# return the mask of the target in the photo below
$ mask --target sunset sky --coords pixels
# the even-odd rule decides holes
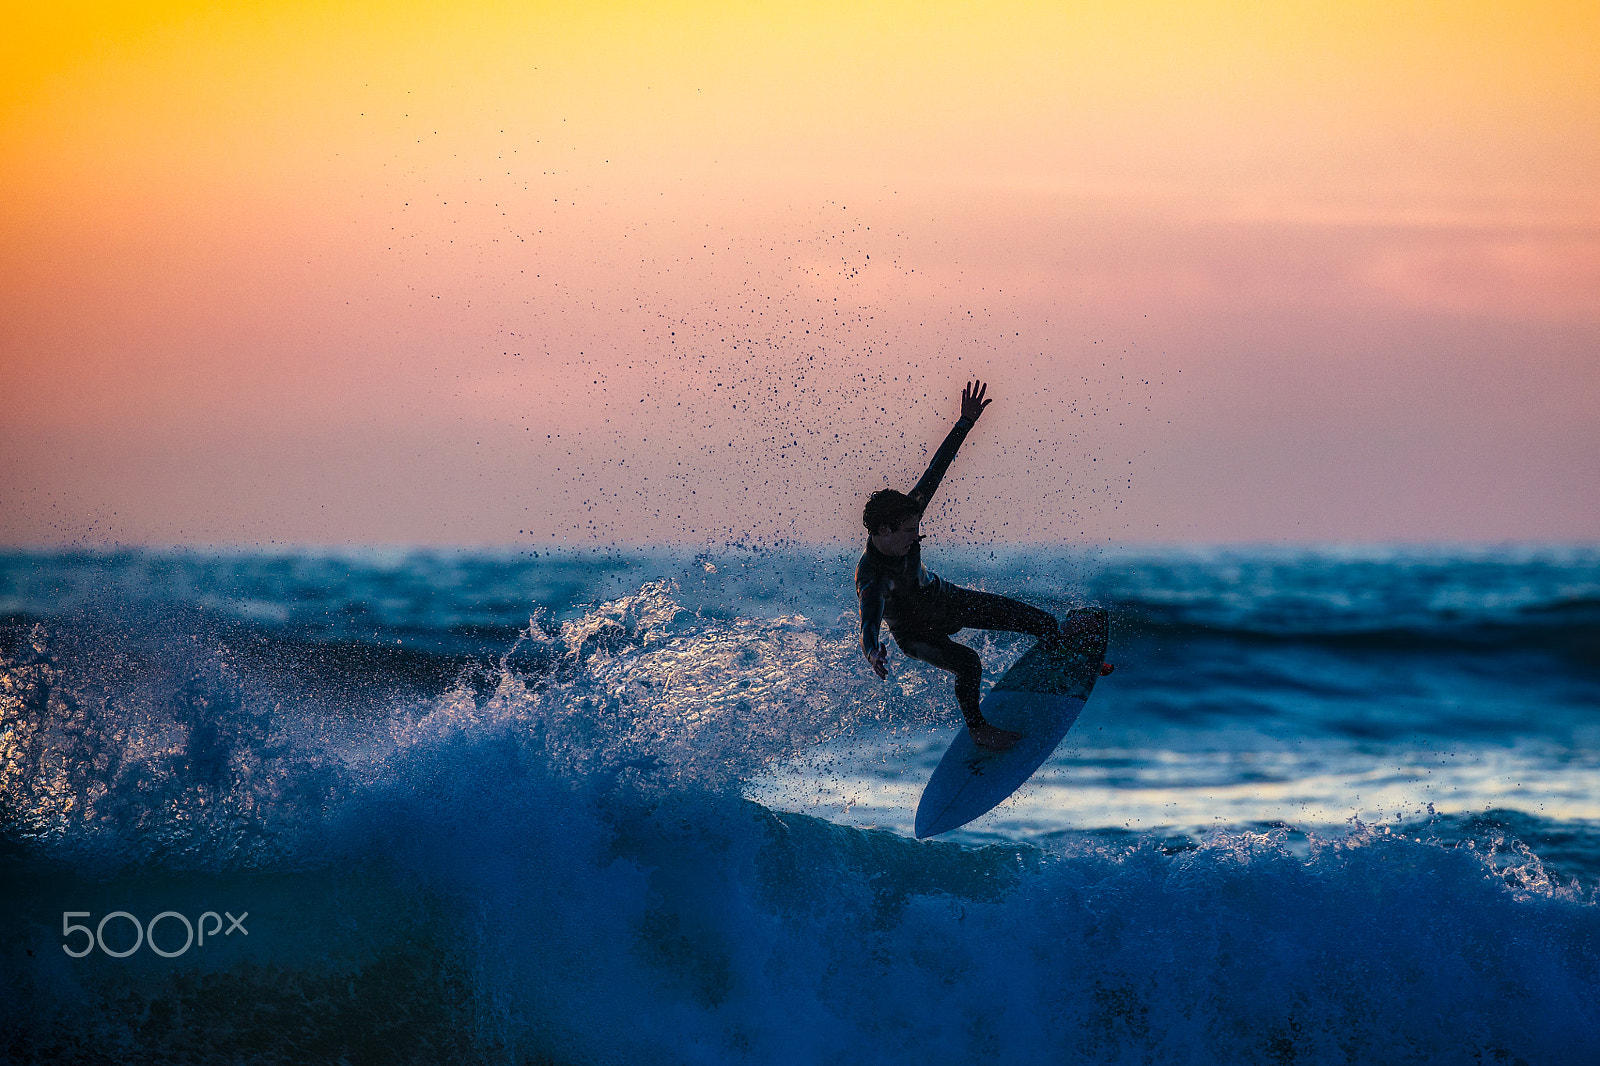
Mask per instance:
[[[927,523],[945,542],[1600,540],[1600,5],[1585,3],[607,3],[257,3],[64,3],[11,11],[0,49],[0,543],[475,544],[704,543],[855,539],[867,491],[911,485],[958,411],[962,382],[983,377],[995,402],[969,438]]]

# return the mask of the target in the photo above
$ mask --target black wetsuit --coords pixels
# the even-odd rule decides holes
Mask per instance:
[[[1050,614],[1010,598],[955,586],[930,573],[921,562],[920,544],[914,544],[905,556],[893,557],[878,551],[869,541],[856,569],[856,585],[861,611],[863,650],[877,649],[880,624],[886,621],[899,647],[907,655],[955,673],[955,692],[969,729],[986,724],[978,709],[982,664],[977,652],[950,639],[964,627],[1029,633],[1041,637],[1057,635],[1057,621]],[[925,508],[974,422],[962,417],[948,435],[910,496],[921,510]]]

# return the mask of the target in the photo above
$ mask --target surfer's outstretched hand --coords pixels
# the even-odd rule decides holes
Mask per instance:
[[[864,649],[864,654],[875,672],[880,679],[886,679],[888,674],[886,666],[887,652],[887,647],[881,644],[871,650]]]
[[[984,398],[987,386],[982,381],[974,380],[966,385],[963,390],[961,404],[961,416],[975,422],[982,413],[985,407],[992,401]]]

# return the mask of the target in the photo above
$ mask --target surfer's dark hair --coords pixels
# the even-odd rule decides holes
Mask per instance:
[[[882,529],[891,528],[907,517],[922,514],[922,509],[913,498],[896,490],[884,489],[873,493],[868,499],[863,512],[863,522],[869,533],[876,533]]]

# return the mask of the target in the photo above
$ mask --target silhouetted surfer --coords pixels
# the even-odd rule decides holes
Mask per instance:
[[[987,723],[980,712],[981,659],[975,651],[950,639],[963,628],[1023,632],[1049,641],[1065,635],[1053,615],[1008,597],[955,586],[937,577],[921,564],[919,520],[965,437],[988,404],[985,384],[976,380],[963,388],[960,416],[910,495],[890,489],[872,493],[862,515],[870,539],[858,564],[855,578],[862,623],[861,649],[879,678],[887,678],[887,647],[879,642],[880,624],[886,622],[903,654],[955,673],[955,692],[974,744],[999,751],[1011,747],[1022,735]],[[1111,664],[1102,664],[1101,674],[1110,674]]]

